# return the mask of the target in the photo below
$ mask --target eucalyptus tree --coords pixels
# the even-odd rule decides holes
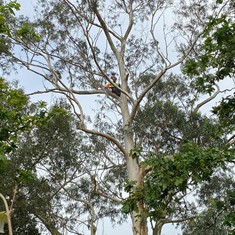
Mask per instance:
[[[151,217],[152,226],[154,234],[159,234],[164,223],[179,221],[174,219],[174,212],[166,210],[158,210],[157,204],[163,202],[162,206],[169,205],[169,199],[176,200],[174,195],[179,192],[187,192],[187,185],[192,176],[195,184],[211,175],[212,169],[225,160],[226,151],[218,150],[219,144],[206,131],[209,127],[213,127],[213,122],[202,117],[198,112],[203,105],[211,100],[216,94],[199,103],[200,93],[193,92],[194,81],[186,83],[189,88],[187,92],[177,88],[169,95],[175,80],[171,72],[177,72],[180,66],[195,50],[212,17],[216,18],[227,13],[226,3],[222,5],[216,5],[212,2],[205,1],[193,2],[189,1],[129,0],[113,1],[85,0],[77,1],[37,0],[37,12],[35,22],[24,20],[23,26],[21,20],[11,39],[15,49],[11,56],[13,61],[42,77],[50,83],[42,90],[36,90],[34,94],[53,92],[64,95],[70,103],[76,116],[76,121],[80,131],[91,135],[94,151],[85,154],[88,161],[94,161],[88,167],[96,165],[96,170],[90,169],[90,177],[93,187],[89,186],[87,190],[115,204],[124,202],[122,194],[124,180],[126,177],[126,189],[130,196],[125,202],[123,210],[131,215],[133,235],[148,235],[147,219]],[[208,158],[204,161],[203,157],[209,156],[213,157],[222,153],[223,157],[219,159],[214,157],[215,163],[210,165],[201,172],[192,174],[194,161],[198,161],[197,169],[210,162]],[[178,175],[178,181],[171,181],[174,175],[174,169],[178,169],[186,165],[183,179]],[[104,87],[107,82],[121,91],[121,97],[117,96]],[[111,72],[115,72],[119,79],[120,86],[112,81],[109,76]],[[95,115],[89,117],[90,113],[85,113],[87,106],[95,108]],[[208,150],[204,153],[202,149],[214,144],[218,148],[213,151]],[[167,94],[162,101],[158,100],[166,86],[168,90]],[[172,173],[169,181],[163,182],[165,177],[168,170]],[[185,147],[180,146],[188,139],[194,143]],[[81,189],[84,185],[82,179],[75,189]],[[163,166],[160,172],[156,171],[161,164],[158,160],[162,160]],[[188,77],[182,76],[178,78],[182,83]],[[149,197],[142,193],[149,188]],[[186,94],[188,98],[181,98],[181,93]],[[157,173],[164,174],[162,178],[157,177]],[[116,214],[112,210],[106,215]],[[190,160],[187,165],[187,155]],[[171,87],[167,83],[173,82]],[[152,121],[159,126],[152,125]],[[184,127],[180,122],[185,122]],[[86,142],[89,147],[91,142]],[[150,119],[155,115],[156,119]],[[181,159],[180,151],[183,151]],[[195,160],[194,155],[199,156]],[[158,85],[162,85],[161,90]],[[175,156],[178,160],[174,161]]]

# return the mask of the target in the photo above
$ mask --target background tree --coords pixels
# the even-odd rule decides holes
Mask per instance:
[[[29,100],[22,90],[18,89],[1,78],[0,81],[0,122],[1,126],[0,131],[0,171],[1,175],[0,192],[6,197],[12,212],[13,209],[18,212],[12,217],[16,218],[13,224],[14,227],[13,232],[17,232],[17,234],[31,234],[32,232],[35,234],[39,234],[36,228],[36,221],[32,220],[23,207],[15,206],[15,197],[17,193],[19,182],[27,181],[32,177],[31,174],[24,169],[21,164],[14,164],[18,138],[22,135],[23,132],[30,129],[39,122],[39,118],[29,113]],[[4,205],[1,203],[1,211],[5,211]],[[24,214],[24,220],[21,218]],[[19,210],[15,209],[19,207]]]
[[[234,30],[234,2],[217,1],[217,4],[224,4],[228,9],[227,13],[218,18],[212,18],[206,30],[201,43],[196,47],[196,51],[186,63],[183,70],[196,81],[196,86],[197,90],[210,94],[216,90],[215,95],[218,95],[222,93],[227,94],[220,99],[218,104],[214,106],[212,112],[218,116],[221,125],[217,132],[226,133],[228,136],[228,144],[231,145],[231,152],[233,155],[234,133],[234,42],[235,37]],[[200,234],[202,230],[200,229],[206,230],[208,234],[233,234],[234,219],[233,206],[234,206],[233,199],[234,198],[233,191],[234,178],[227,179],[223,173],[221,178],[216,174],[210,184],[205,183],[205,187],[201,187],[205,193],[208,186],[208,191],[204,196],[202,192],[200,202],[206,204],[207,209],[194,220],[188,224],[184,233],[187,234]],[[224,193],[224,200],[220,200],[219,196]],[[225,89],[220,89],[219,84],[224,84]],[[230,186],[225,183],[230,181]],[[220,187],[216,181],[220,182]]]
[[[0,97],[1,98],[0,105],[0,120],[1,124],[0,133],[0,140],[1,168],[4,168],[4,163],[6,159],[5,154],[9,153],[16,148],[16,143],[18,135],[23,131],[30,127],[36,120],[31,116],[27,112],[28,98],[23,94],[22,90],[17,89],[11,87],[2,77],[0,80],[0,88],[1,92]]]
[[[14,153],[14,157],[4,175],[4,180],[2,183],[2,189],[6,194],[14,184],[18,184],[18,191],[16,199],[13,217],[13,221],[16,221],[14,230],[18,232],[22,231],[26,233],[23,224],[25,220],[20,220],[17,216],[25,212],[32,221],[39,221],[42,226],[41,231],[47,230],[52,234],[61,235],[65,229],[73,233],[80,234],[90,228],[91,234],[95,234],[98,220],[110,214],[112,217],[120,213],[115,207],[116,203],[107,201],[107,199],[99,199],[97,195],[102,193],[96,187],[96,172],[100,170],[96,159],[90,159],[86,157],[94,153],[99,154],[99,151],[104,154],[103,150],[95,150],[91,145],[96,144],[96,149],[101,144],[94,140],[88,140],[88,137],[78,133],[76,123],[69,110],[69,106],[61,99],[47,112],[44,105],[44,111],[39,114],[45,118],[42,124],[22,134],[17,144],[18,148]],[[20,182],[21,175],[30,171],[33,177],[26,181]],[[19,170],[21,166],[20,176],[15,179],[13,178],[14,172]],[[108,190],[111,186],[105,183],[102,188]],[[31,108],[33,110],[38,107],[34,103]],[[110,175],[105,177],[114,180],[114,178]],[[107,163],[103,161],[105,168]],[[104,204],[109,206],[104,208]]]
[[[14,27],[12,27],[12,24],[15,20],[15,12],[20,10],[20,5],[19,3],[15,1],[11,1],[7,3],[6,3],[2,0],[0,2],[0,55],[1,67],[4,71],[5,73],[9,74],[9,70],[11,70],[13,66],[13,65],[12,61],[8,59],[7,54],[8,56],[12,48],[11,41],[9,38],[11,37],[14,31]]]
[[[235,221],[234,207],[234,201],[235,197],[234,192],[234,171],[224,173],[218,172],[212,177],[210,182],[203,184],[199,191],[198,196],[199,205],[203,208],[205,208],[201,214],[196,219],[189,222],[184,229],[183,235],[192,234],[200,234],[204,233],[216,235],[217,234],[234,234],[234,225]]]
[[[184,72],[196,80],[196,86],[199,91],[211,94],[215,91],[216,96],[224,92],[225,94],[218,105],[213,108],[213,113],[218,115],[226,133],[230,132],[231,135],[230,140],[231,144],[234,140],[233,130],[234,122],[234,67],[235,47],[234,49],[235,32],[234,11],[235,7],[233,1],[217,1],[217,5],[222,4],[227,8],[227,13],[217,17],[212,18],[208,24],[202,39],[201,43],[196,46],[195,53],[191,53],[191,58],[187,60],[184,66]],[[224,84],[229,84],[228,86],[224,86],[225,88],[221,90],[219,86],[222,80]]]
[[[34,22],[27,21],[22,25],[22,21],[16,22],[14,35],[10,37],[15,47],[10,59],[47,80],[46,90],[34,93],[54,92],[64,95],[70,103],[77,118],[76,122],[80,131],[91,135],[91,141],[86,142],[95,151],[88,151],[87,164],[89,179],[94,185],[84,188],[88,179],[80,179],[75,189],[83,190],[99,196],[100,204],[94,199],[93,203],[101,209],[104,202],[110,202],[110,210],[106,215],[111,216],[116,213],[112,206],[124,202],[124,211],[130,213],[133,226],[133,235],[148,235],[147,219],[152,218],[154,234],[160,234],[162,225],[166,222],[174,222],[175,213],[167,210],[159,211],[157,207],[170,206],[167,201],[178,193],[183,193],[191,180],[195,186],[202,180],[209,179],[214,167],[218,167],[227,160],[231,160],[232,156],[225,145],[226,138],[219,133],[215,136],[209,136],[206,130],[216,128],[216,124],[199,114],[198,109],[215,95],[203,102],[198,102],[201,94],[192,92],[195,87],[194,80],[178,87],[170,96],[170,87],[164,96],[162,92],[167,85],[175,80],[170,71],[174,72],[196,48],[212,17],[220,18],[223,13],[227,13],[226,3],[218,6],[203,0],[198,3],[169,1],[135,1],[129,0],[119,1],[71,1],[67,0],[61,1],[53,0],[49,1],[39,0],[38,4],[39,18]],[[107,82],[117,87],[109,78],[110,71],[118,73],[121,93],[120,98],[104,88]],[[90,119],[83,109],[88,104],[82,105],[81,95],[90,95],[92,101],[97,101],[95,105],[95,114]],[[193,164],[197,162],[198,169],[210,162],[209,158],[213,159],[212,163],[197,173],[193,172]],[[126,178],[126,188],[130,197],[124,201],[122,195],[124,178]],[[153,114],[156,118],[157,127],[153,126],[151,116],[145,113],[152,111],[152,107],[156,110]],[[167,175],[163,173],[168,172],[179,177],[164,182]],[[166,17],[170,14],[176,18],[174,22],[168,22]],[[142,193],[151,184],[148,196]],[[146,116],[150,118],[148,123],[141,123]],[[179,76],[180,85],[187,78]],[[160,164],[162,177],[157,175]],[[169,115],[168,111],[174,113],[177,117]],[[105,216],[106,210],[97,216]],[[154,89],[162,84],[163,89]],[[145,127],[145,133],[138,125]],[[22,49],[21,53],[17,50],[18,46]],[[185,86],[189,86],[188,90],[184,92]],[[186,122],[183,127],[179,122]],[[181,221],[189,217],[181,217]],[[162,95],[162,101],[157,99]],[[162,116],[159,110],[164,110]],[[152,130],[152,136],[147,134]],[[184,94],[188,94],[188,99]]]

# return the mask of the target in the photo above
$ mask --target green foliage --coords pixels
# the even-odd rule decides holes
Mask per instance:
[[[21,26],[16,30],[15,31],[15,35],[16,39],[20,39],[27,43],[34,42],[38,42],[40,41],[40,37],[38,33],[37,34],[33,26],[33,25],[28,22],[23,22]]]
[[[136,191],[131,191],[132,187],[135,187],[131,184],[126,184],[127,189],[129,189],[130,195],[124,203],[123,210],[125,212],[131,212],[131,210],[136,210],[138,201],[143,201],[146,206],[145,210],[153,220],[157,220],[161,218],[165,218],[173,213],[177,213],[173,203],[180,203],[182,197],[191,187],[195,187],[203,182],[209,181],[215,169],[219,167],[225,168],[225,162],[234,161],[234,152],[226,148],[218,147],[203,148],[194,143],[189,142],[183,145],[180,152],[170,156],[152,154],[148,159],[142,162],[142,166],[150,169],[148,173],[145,177],[143,186],[138,187]]]
[[[28,44],[31,43],[39,42],[40,38],[39,34],[35,32],[33,25],[28,22],[28,20],[20,20],[19,23],[17,19],[15,16],[15,11],[19,11],[20,9],[20,5],[17,1],[13,0],[15,1],[10,1],[9,3],[0,5],[0,35],[1,33],[0,42],[0,54],[3,56],[9,55],[12,48],[11,40],[14,38]]]
[[[1,180],[0,184],[1,192],[2,193],[10,198],[12,197],[12,189],[17,185],[21,187],[33,182],[34,182],[34,176],[29,169],[27,169],[24,167],[22,162],[16,165],[16,153],[18,145],[19,137],[25,132],[30,130],[34,128],[38,125],[42,123],[41,118],[37,115],[37,111],[35,114],[31,113],[28,97],[19,89],[13,87],[2,78],[0,80],[0,166]],[[15,222],[15,213],[13,216],[14,220],[14,224],[13,229],[16,234],[39,234],[37,228],[35,228],[35,220],[31,220],[30,216],[25,214],[21,214]],[[19,220],[20,216],[26,218],[24,219],[33,222],[26,224],[24,222],[20,223]],[[17,225],[19,221],[19,228],[16,230]]]
[[[0,37],[0,54],[8,54],[9,51],[11,47],[10,45],[10,41],[6,38],[4,37]]]
[[[213,175],[209,182],[204,182],[198,191],[197,196],[198,194],[197,204],[202,208],[202,212],[192,220],[184,223],[186,224],[183,227],[183,235],[191,234],[194,235],[200,235],[203,233],[210,235],[233,235],[235,231],[234,232],[235,218],[235,205],[234,201],[235,197],[234,193],[235,183],[234,178],[234,174],[233,170],[224,172],[220,171]]]
[[[51,193],[54,189],[56,183],[64,180],[64,174],[72,174],[74,169],[78,170],[79,166],[77,163],[77,152],[76,145],[72,142],[76,140],[71,130],[72,120],[69,114],[68,107],[64,108],[59,104],[48,109],[46,102],[41,102],[31,105],[27,102],[18,107],[18,103],[10,98],[10,102],[1,99],[3,108],[14,110],[13,108],[19,108],[19,114],[26,118],[26,123],[17,135],[15,143],[17,147],[8,153],[4,152],[3,156],[0,160],[1,172],[1,180],[0,184],[1,192],[8,197],[12,198],[12,189],[17,185],[18,189],[16,202],[14,206],[14,211],[12,219],[14,221],[13,232],[20,235],[27,234],[41,234],[36,227],[36,217],[42,214],[52,213],[52,201],[57,199],[51,197]],[[54,178],[46,177],[38,178],[36,164],[46,165],[54,173]],[[3,82],[2,86],[6,95],[13,90],[7,83]],[[10,123],[8,118],[3,120],[17,129],[16,123]],[[4,102],[12,105],[6,107]],[[7,165],[2,164],[6,159]],[[13,89],[16,93],[18,89]],[[47,218],[48,223],[51,221]]]
[[[229,129],[226,127],[231,127],[231,131],[233,131],[233,129],[235,122],[235,96],[234,98],[235,92],[232,97],[232,95],[222,99],[219,105],[213,108],[212,112],[218,116],[224,128],[225,127],[227,131]]]
[[[0,132],[0,148],[2,152],[8,152],[12,151],[15,147],[16,138],[19,132],[26,128],[30,126],[30,121],[27,115],[24,114],[23,111],[28,102],[28,98],[19,90],[15,89],[11,89],[7,83],[1,78],[0,81],[0,92],[1,90],[0,97],[0,125],[1,123]]]
[[[229,77],[232,78],[235,74],[235,65],[234,61],[235,55],[235,23],[233,18],[228,15],[223,14],[220,18],[211,18],[208,23],[207,28],[203,36],[203,41],[199,48],[199,53],[188,60],[185,64],[183,70],[187,75],[196,80],[195,85],[199,91],[206,92],[210,94],[214,91],[214,85],[219,81],[221,81]],[[213,112],[218,115],[223,125],[227,126],[229,125],[233,125],[234,121],[234,94],[222,99],[221,103],[215,107],[214,106]],[[217,1],[217,3],[222,3],[222,1]],[[230,7],[234,10],[234,5]]]
[[[134,186],[136,182],[134,181],[130,181],[127,179],[126,178],[124,190],[129,193],[134,189]]]
[[[130,153],[133,158],[139,159],[140,156],[143,150],[142,146],[140,146],[134,149],[131,149]]]
[[[22,169],[17,169],[17,171],[16,180],[18,184],[22,184],[20,183],[26,184],[30,183],[34,181],[34,177],[32,173],[30,171]]]
[[[38,126],[43,125],[51,118],[51,113],[49,116],[44,103],[43,102],[43,106],[39,101],[39,105],[35,105],[34,110],[30,110],[30,105],[28,97],[24,94],[23,94],[22,90],[11,87],[2,77],[0,80],[0,172],[8,171],[11,166],[12,159],[10,157],[13,151],[14,153],[18,146],[18,142],[19,138],[24,132],[29,131]],[[20,168],[23,166],[19,166],[11,176],[17,178],[17,183],[25,183],[33,180],[33,176],[28,169]],[[57,114],[60,111],[56,111]],[[43,113],[45,115],[40,115]]]
[[[12,32],[12,29],[11,29],[9,24],[8,23],[9,18],[11,15],[15,15],[14,9],[15,10],[20,10],[20,4],[16,1],[12,1],[5,5],[0,5],[0,33],[9,36],[11,36]]]
[[[2,152],[0,152],[0,173],[6,169],[8,161],[7,163],[7,160]]]
[[[148,98],[148,103],[139,111],[134,124],[134,129],[138,140],[137,145],[140,141],[144,147],[141,157],[144,158],[146,150],[155,151],[156,154],[160,154],[164,152],[166,154],[173,154],[180,149],[182,144],[189,141],[197,143],[199,146],[218,145],[224,142],[223,138],[220,133],[218,133],[219,126],[216,121],[199,113],[191,112],[190,107],[187,107],[189,111],[175,102],[176,98],[173,96],[179,94],[182,101],[190,93],[183,83],[172,83],[172,80],[170,84],[163,83],[156,87],[160,96],[156,101],[156,96],[154,92]],[[147,153],[145,157],[148,157]]]
[[[234,69],[235,43],[235,23],[229,18],[222,16],[221,18],[213,19],[212,18],[208,24],[208,27],[204,35],[204,41],[200,48],[200,55],[194,58],[190,59],[185,63],[183,71],[187,74],[191,76],[195,76],[200,80],[197,83],[198,87],[202,87],[205,91],[207,87],[212,86],[216,81],[223,80],[227,76],[233,76],[235,71]]]
[[[86,151],[81,151],[80,144],[83,139],[77,132],[75,123],[70,111],[69,105],[61,100],[48,109],[46,103],[40,102],[31,110],[40,115],[40,110],[43,110],[42,122],[33,128],[23,132],[17,143],[18,148],[13,153],[9,153],[13,160],[8,163],[10,164],[6,171],[1,176],[5,179],[0,182],[2,190],[8,195],[10,189],[16,184],[20,187],[17,196],[17,202],[14,208],[14,218],[16,222],[17,229],[23,233],[23,228],[25,228],[25,234],[29,234],[31,230],[35,229],[35,218],[38,217],[46,224],[49,231],[55,231],[59,229],[60,222],[62,219],[68,223],[75,226],[80,213],[89,211],[86,205],[82,207],[79,200],[89,198],[89,203],[96,202],[98,207],[99,199],[91,193],[93,186],[87,175],[88,170],[80,171],[84,164],[88,169],[92,165],[88,146],[86,145]],[[100,207],[100,215],[107,214],[107,208]],[[71,193],[73,200],[67,197],[63,187],[66,187],[67,192]],[[61,211],[62,206],[66,213],[66,219]],[[66,197],[67,203],[65,206],[63,202]],[[43,175],[37,172],[39,168]],[[69,178],[69,184],[65,183]],[[75,199],[78,198],[78,203]],[[38,234],[33,232],[31,234]],[[71,221],[67,221],[71,218]]]

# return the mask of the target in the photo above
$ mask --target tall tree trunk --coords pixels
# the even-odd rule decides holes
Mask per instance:
[[[129,121],[130,116],[126,97],[122,96],[120,100],[123,120],[124,133],[125,149],[125,155],[127,167],[128,176],[129,180],[135,182],[135,187],[137,187],[143,184],[143,171],[141,167],[139,166],[137,158],[133,158],[131,151],[135,146],[134,147],[133,134],[131,128],[131,124]],[[144,207],[142,202],[137,202],[138,212],[134,212],[134,210],[131,214],[132,224],[133,235],[148,235],[147,219],[144,212]]]
[[[143,202],[140,201],[135,203],[137,203],[138,212],[133,211],[131,214],[132,224],[133,235],[146,235],[148,234],[147,219],[144,208]],[[133,160],[132,156],[129,156],[129,158],[127,161],[127,166],[129,179],[130,181],[134,181],[136,182],[135,187],[141,186],[143,183],[143,179],[142,168],[140,168],[135,157]]]

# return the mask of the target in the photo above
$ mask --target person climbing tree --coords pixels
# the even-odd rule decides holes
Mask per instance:
[[[112,84],[110,82],[108,85],[107,83],[105,87],[111,91],[113,93],[120,97],[121,93],[120,89]],[[115,73],[112,73],[111,76],[111,80],[114,81],[112,82],[116,84],[117,80],[117,76],[116,78]],[[118,84],[116,85],[120,87],[120,84]]]

